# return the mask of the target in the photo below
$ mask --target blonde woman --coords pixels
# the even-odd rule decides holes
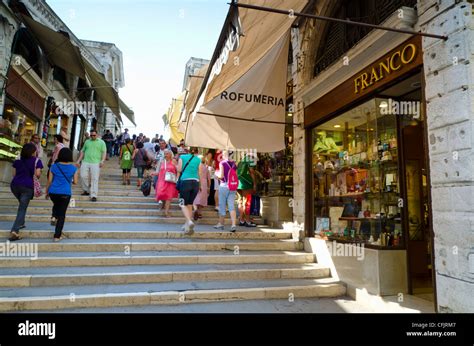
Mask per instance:
[[[177,172],[176,163],[173,159],[173,155],[170,149],[164,149],[164,158],[162,162],[158,171],[151,173],[152,176],[158,176],[157,185],[155,191],[155,195],[156,201],[164,201],[164,207],[165,217],[171,217],[169,212],[171,201],[171,199],[178,197],[178,192],[176,189],[176,184]]]

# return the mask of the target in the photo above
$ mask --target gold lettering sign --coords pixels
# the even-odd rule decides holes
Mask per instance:
[[[397,51],[383,61],[381,61],[376,65],[370,67],[367,71],[362,73],[354,79],[355,94],[357,94],[385,78],[385,77],[393,72],[400,70],[404,65],[408,65],[415,60],[417,53],[417,48],[415,44],[411,43],[403,47],[403,49]]]

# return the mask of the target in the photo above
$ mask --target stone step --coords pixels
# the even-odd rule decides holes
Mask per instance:
[[[184,217],[172,217],[168,218],[161,216],[125,216],[124,214],[118,215],[86,215],[76,214],[73,207],[68,212],[66,218],[66,224],[69,222],[96,223],[104,222],[105,223],[151,223],[174,224],[184,224]],[[43,215],[39,214],[33,214],[27,213],[26,222],[50,222],[51,216],[46,214]],[[200,224],[213,225],[217,224],[218,219],[217,216],[200,219],[196,224]],[[5,221],[14,221],[16,218],[16,214],[10,213],[9,214],[0,212],[0,220]],[[264,222],[260,219],[255,219],[254,222],[258,225],[262,225]]]
[[[264,240],[258,240],[228,239],[225,241],[218,240],[180,239],[176,239],[172,241],[163,240],[163,241],[153,239],[148,241],[144,240],[139,241],[135,240],[121,240],[123,241],[102,239],[66,239],[59,242],[52,242],[52,239],[37,239],[29,242],[25,239],[14,244],[25,244],[24,247],[29,248],[37,245],[37,249],[38,253],[49,252],[71,252],[75,251],[86,252],[121,252],[127,255],[136,251],[219,251],[226,250],[234,252],[247,251],[296,251],[303,250],[303,244],[299,242],[287,240],[270,241]],[[33,248],[31,252],[36,251]]]
[[[99,198],[98,202],[117,202],[130,203],[141,202],[156,203],[153,196],[146,196],[141,195],[137,196],[104,196]],[[0,192],[0,200],[11,201],[17,203],[14,197],[11,192]],[[90,196],[82,196],[79,194],[74,194],[73,197],[76,201],[90,201]],[[30,202],[32,203],[46,201],[44,197],[35,198]],[[172,202],[177,205],[178,199]]]
[[[134,208],[147,209],[153,209],[157,210],[161,208],[157,202],[152,199],[148,199],[148,201],[132,201],[128,200],[122,201],[105,201],[101,200],[96,202],[92,202],[89,197],[83,196],[79,199],[78,195],[73,197],[76,201],[76,208],[99,208],[122,209]],[[52,204],[51,200],[39,199],[34,199],[30,202],[29,207],[47,207],[51,208]],[[10,198],[0,198],[0,205],[3,210],[7,210],[2,207],[17,207],[18,203],[16,199]],[[175,202],[170,205],[170,209],[180,210],[178,202]],[[216,211],[212,208],[204,208],[203,211],[216,213]]]
[[[124,190],[116,189],[100,189],[99,187],[99,192],[98,197],[112,196],[133,197],[145,197],[141,191],[137,189]],[[73,188],[72,192],[74,196],[79,195],[84,191],[80,188]],[[9,188],[0,188],[0,193],[8,193],[12,198],[13,196]],[[154,190],[152,188],[151,194],[147,197],[153,198],[154,194]],[[40,197],[43,198],[45,197]]]
[[[114,215],[141,216],[163,216],[164,212],[155,204],[155,209],[138,207],[134,205],[129,205],[129,208],[101,208],[97,207],[95,208],[91,207],[89,208],[76,205],[75,207],[69,207],[67,211],[67,215],[100,215],[104,216],[108,215],[110,216]],[[39,215],[51,215],[52,211],[52,201],[49,205],[41,206],[33,205],[28,207],[28,213]],[[218,215],[216,211],[204,210],[202,212],[203,219],[213,218],[217,224]],[[177,218],[183,218],[182,222],[184,222],[183,214],[179,208],[178,207],[170,208],[170,216]],[[17,207],[13,206],[3,206],[1,213],[9,213],[13,214],[17,212]]]
[[[115,266],[138,265],[189,264],[274,264],[296,264],[311,263],[315,261],[315,255],[302,252],[293,252],[262,254],[243,254],[235,255],[229,252],[215,255],[210,252],[204,252],[207,254],[200,254],[193,252],[195,254],[171,252],[171,254],[161,253],[157,255],[131,255],[125,256],[123,254],[111,256],[91,256],[90,253],[82,256],[75,256],[68,253],[60,253],[61,256],[49,256],[41,254],[38,258],[0,257],[0,268],[52,267],[96,266]]]
[[[308,298],[337,297],[345,295],[346,289],[344,285],[332,279],[308,279],[306,280],[271,280],[200,282],[181,282],[150,284],[132,284],[121,286],[117,285],[109,286],[95,286],[91,289],[83,286],[57,287],[18,288],[12,291],[13,297],[0,298],[0,311],[55,310],[59,309],[128,306],[137,306],[161,304],[173,304],[194,303],[219,301],[269,299]],[[20,295],[26,290],[32,292],[27,295]],[[142,289],[130,291],[134,287]],[[118,288],[122,288],[119,292],[115,293]],[[204,287],[197,290],[196,287]]]
[[[211,265],[207,264],[179,265],[154,265],[99,267],[50,267],[22,268],[1,268],[0,273],[0,287],[30,287],[53,286],[96,285],[117,284],[148,283],[186,281],[251,280],[280,279],[312,279],[329,277],[330,269],[317,264],[311,263],[309,264],[300,264],[299,266],[282,264],[229,264]],[[11,274],[13,270],[15,274]]]
[[[66,236],[70,239],[146,239],[165,239],[188,238],[183,232],[173,231],[98,231],[65,231]],[[235,232],[209,231],[197,231],[191,236],[195,239],[255,239],[253,240],[262,239],[268,240],[277,239],[292,239],[292,233],[286,232],[263,232],[257,231],[241,231]],[[50,231],[42,230],[22,230],[21,233],[24,238],[31,239],[50,239],[54,231],[52,226]],[[8,238],[10,232],[7,230],[0,230],[0,238]]]

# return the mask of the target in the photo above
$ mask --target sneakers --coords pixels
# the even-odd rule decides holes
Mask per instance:
[[[246,222],[244,221],[239,221],[239,226],[246,226]]]
[[[91,200],[92,202],[96,202],[97,200],[97,198],[96,197],[92,197]]]
[[[15,241],[20,240],[22,239],[20,235],[16,232],[12,231],[11,233],[10,231],[10,236],[9,241]]]
[[[85,191],[80,195],[85,196],[89,196],[90,194],[90,193]]]
[[[231,226],[230,232],[234,233],[235,231],[236,233],[236,226],[234,225],[235,226]]]
[[[219,223],[218,224],[214,226],[214,228],[220,230],[224,230],[224,225],[223,225]]]
[[[192,221],[187,221],[183,227],[184,229],[184,234],[186,235],[190,235],[194,234],[194,226],[195,226],[193,222]]]
[[[257,225],[255,223],[251,222],[245,222],[245,227],[257,227]]]
[[[51,221],[50,222],[51,226],[55,226],[57,222],[57,219],[53,217],[51,217]]]

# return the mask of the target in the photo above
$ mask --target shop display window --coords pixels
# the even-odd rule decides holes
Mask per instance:
[[[313,129],[312,134],[312,175],[314,201],[315,233],[325,235],[331,240],[346,241],[384,247],[402,248],[404,239],[401,218],[401,211],[403,201],[400,197],[400,176],[398,168],[399,151],[396,115],[385,114],[384,109],[388,105],[385,99],[373,99]]]
[[[23,145],[31,141],[32,135],[37,132],[38,122],[31,117],[26,114],[19,109],[11,105],[6,105],[5,107],[3,116],[0,121],[0,134],[9,139],[15,142],[20,145]]]

